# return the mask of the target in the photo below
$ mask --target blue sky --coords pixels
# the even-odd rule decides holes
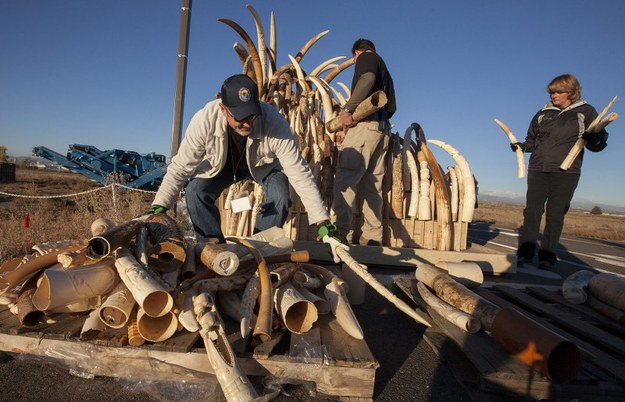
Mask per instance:
[[[224,17],[237,22],[255,38],[254,22],[245,4],[251,4],[258,12],[267,31],[272,10],[276,17],[278,42],[278,65],[285,65],[311,37],[325,30],[331,30],[305,56],[301,64],[308,71],[332,56],[349,56],[353,41],[361,36],[372,39],[394,77],[398,107],[393,130],[402,134],[412,122],[420,123],[427,136],[452,144],[466,158],[478,180],[481,194],[524,195],[527,182],[516,177],[516,162],[505,135],[493,121],[495,117],[506,123],[519,138],[524,138],[531,116],[549,100],[544,87],[552,78],[563,73],[574,73],[581,82],[583,97],[600,111],[614,95],[621,98],[612,109],[625,114],[625,2],[617,0],[483,1],[318,1],[310,2],[266,0],[254,2],[193,0],[183,129],[195,111],[216,95],[224,78],[242,70],[232,45],[241,40],[236,32],[216,19]],[[179,0],[88,1],[48,0],[0,0],[0,145],[6,146],[11,156],[30,155],[32,146],[45,146],[63,154],[74,143],[93,145],[101,149],[119,149],[170,154],[180,10]],[[625,189],[621,154],[625,148],[624,117],[609,125],[609,147],[599,155],[586,152],[582,177],[574,199],[625,207]],[[443,168],[454,161],[439,148],[432,147]],[[333,81],[350,84],[353,70],[349,68]]]

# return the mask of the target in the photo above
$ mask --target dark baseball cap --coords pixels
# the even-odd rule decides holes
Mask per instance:
[[[221,89],[221,100],[223,105],[227,107],[236,120],[243,120],[250,116],[260,114],[260,106],[258,90],[255,82],[246,75],[242,74],[238,74],[230,77],[225,80]]]

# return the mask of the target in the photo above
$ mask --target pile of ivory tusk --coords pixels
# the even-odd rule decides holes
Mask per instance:
[[[572,274],[564,280],[561,288],[563,297],[569,302],[575,304],[586,304],[599,313],[608,318],[622,325],[625,325],[625,279],[621,276],[611,273],[599,273],[587,270],[581,270]]]
[[[256,41],[237,23],[225,18],[218,19],[233,29],[241,38],[243,43],[235,42],[234,49],[242,64],[242,72],[256,81],[262,101],[270,103],[289,121],[292,132],[298,139],[300,152],[309,165],[326,204],[332,206],[332,191],[337,152],[335,137],[338,113],[350,97],[350,88],[339,81],[336,86],[331,85],[335,77],[353,64],[353,59],[342,56],[332,57],[316,66],[304,68],[305,57],[310,48],[330,31],[323,31],[313,37],[294,54],[288,54],[288,63],[278,66],[275,14],[271,13],[269,43],[260,18],[255,9],[248,5],[248,9],[252,15],[256,30]],[[429,140],[426,144],[411,140],[411,132],[414,128],[414,124],[406,131],[403,140],[397,132],[392,134],[392,152],[388,153],[386,179],[384,185],[384,219],[402,219],[426,221],[436,221],[438,234],[432,248],[442,250],[452,250],[453,222],[471,222],[476,197],[474,177],[467,162],[455,148],[441,141]],[[248,236],[263,198],[261,187],[251,182],[245,182],[231,186],[223,206],[229,221],[224,233],[233,236]],[[431,152],[426,159],[426,145],[431,143],[441,147],[453,158],[455,165],[448,167],[448,180],[438,174],[441,168]],[[237,198],[246,193],[253,207],[251,211],[231,213],[230,201]],[[359,106],[370,113],[383,106],[386,101],[375,94]],[[290,219],[285,226],[286,232],[293,223]],[[409,247],[411,243],[405,239],[404,246]],[[353,117],[358,120],[358,108]],[[294,209],[299,207],[294,202]]]
[[[436,315],[469,334],[476,334],[482,330],[509,353],[531,368],[543,374],[555,382],[568,382],[576,376],[581,364],[581,353],[575,344],[527,317],[515,309],[508,307],[503,308],[480,296],[472,290],[482,284],[483,278],[481,270],[475,263],[456,263],[440,261],[435,267],[427,264],[418,264],[415,274],[417,280],[416,289],[431,315]]]
[[[280,228],[272,228],[248,238],[231,238],[225,244],[197,243],[183,236],[174,219],[164,214],[148,215],[118,224],[108,219],[97,219],[91,226],[91,237],[85,240],[48,243],[35,245],[32,254],[6,261],[0,268],[0,303],[7,305],[25,328],[61,321],[66,313],[84,317],[80,340],[117,339],[117,344],[138,347],[147,342],[164,342],[180,331],[198,332],[203,338],[208,357],[224,393],[236,392],[226,396],[228,400],[249,400],[257,396],[238,364],[226,336],[223,318],[228,317],[239,324],[242,339],[250,337],[252,347],[268,341],[279,341],[286,331],[301,334],[311,330],[321,314],[332,314],[340,326],[352,337],[363,340],[363,332],[346,297],[346,283],[327,268],[309,263],[307,251],[292,251],[293,243]]]

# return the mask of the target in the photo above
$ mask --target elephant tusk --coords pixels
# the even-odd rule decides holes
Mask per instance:
[[[525,160],[523,152],[518,146],[515,151],[517,162],[517,177],[521,178],[525,177],[526,173],[525,164]],[[517,143],[518,139],[514,135],[507,125],[497,119],[493,119],[500,127],[508,137],[511,144]]]

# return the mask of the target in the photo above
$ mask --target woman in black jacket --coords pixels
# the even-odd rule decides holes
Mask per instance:
[[[577,79],[571,74],[564,74],[555,78],[546,86],[551,99],[532,119],[524,142],[511,144],[513,152],[519,147],[525,152],[531,153],[528,168],[526,203],[523,225],[521,229],[517,254],[519,265],[532,261],[536,252],[542,216],[546,210],[545,226],[538,252],[539,268],[548,269],[556,263],[557,259],[555,252],[564,224],[564,217],[568,210],[580,177],[583,158],[583,150],[566,171],[561,170],[560,166],[575,143],[580,137],[587,141],[585,148],[592,152],[599,152],[607,146],[608,133],[604,130],[597,132],[586,132],[587,128],[598,114],[594,107],[581,99],[581,87]]]

